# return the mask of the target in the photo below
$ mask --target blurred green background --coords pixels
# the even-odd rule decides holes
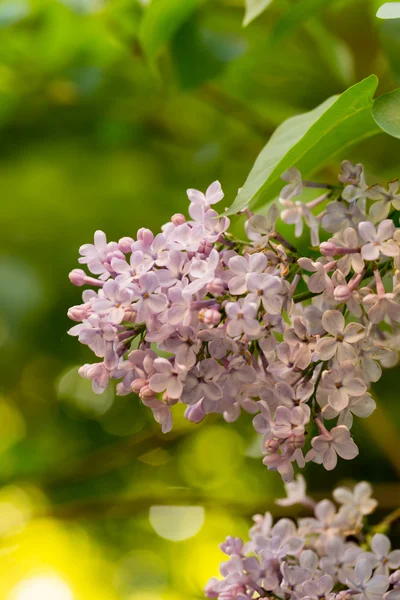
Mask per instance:
[[[186,187],[204,189],[213,179],[221,180],[229,206],[270,133],[283,119],[311,108],[373,72],[379,76],[381,94],[400,85],[400,21],[380,21],[374,17],[379,2],[364,0],[314,1],[312,12],[298,10],[304,1],[275,0],[261,16],[243,29],[244,0],[152,0],[7,0],[0,3],[0,351],[0,598],[9,600],[190,600],[202,597],[202,588],[223,557],[217,546],[228,534],[244,535],[253,513],[272,509],[276,515],[285,514],[272,503],[284,493],[279,476],[261,465],[250,417],[229,425],[214,417],[197,427],[184,421],[178,408],[172,433],[162,436],[149,411],[133,396],[117,398],[111,389],[102,396],[93,395],[89,382],[79,379],[76,367],[93,359],[90,351],[68,336],[67,307],[80,302],[80,291],[68,282],[68,271],[77,266],[78,246],[92,240],[94,230],[103,228],[110,240],[133,235],[142,225],[156,231],[175,212],[186,212]],[[400,504],[400,481],[398,370],[388,371],[374,391],[380,405],[374,416],[354,426],[361,457],[328,473],[315,465],[305,470],[311,491],[320,499],[338,482],[367,479],[374,483],[382,514]],[[400,174],[400,142],[382,134],[343,155],[322,174],[333,181],[343,157],[365,162],[369,182],[390,180]]]

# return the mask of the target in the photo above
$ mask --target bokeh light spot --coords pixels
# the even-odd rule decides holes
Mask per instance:
[[[78,367],[73,367],[64,373],[59,380],[57,387],[58,398],[64,401],[87,416],[91,416],[97,418],[103,415],[111,406],[114,400],[114,392],[111,386],[106,389],[103,394],[97,394],[92,390],[92,386],[90,381],[82,378],[78,372]]]
[[[180,466],[182,474],[187,482],[191,485],[207,489],[214,488],[226,488],[226,482],[232,479],[235,473],[242,465],[245,446],[243,439],[239,433],[232,429],[221,426],[213,426],[201,430],[189,441],[185,450],[180,457]]]
[[[74,596],[70,588],[65,581],[58,577],[53,575],[44,575],[40,576],[37,576],[21,581],[11,592],[7,598],[7,600],[74,600]]]
[[[172,541],[180,541],[185,540],[194,536],[198,533],[204,524],[205,512],[203,506],[153,506],[150,508],[149,519],[152,526],[159,536]]]
[[[16,320],[20,323],[22,314],[24,318],[30,316],[39,306],[45,298],[41,283],[35,270],[26,262],[14,257],[0,256],[0,277],[1,281],[7,281],[7,285],[3,285],[0,297],[0,308],[3,308],[12,320]],[[29,302],[26,302],[26,296],[29,289]]]
[[[0,537],[12,536],[22,531],[30,519],[32,510],[31,502],[29,496],[21,488],[12,485],[1,488],[0,492]]]
[[[20,440],[25,436],[26,430],[25,422],[22,414],[18,408],[12,403],[4,399],[0,395],[0,454]]]
[[[131,598],[137,598],[138,593],[147,594],[145,593],[154,594],[163,592],[167,583],[166,565],[160,556],[148,550],[134,550],[122,558],[118,564],[114,580],[115,586],[120,593],[125,597]]]

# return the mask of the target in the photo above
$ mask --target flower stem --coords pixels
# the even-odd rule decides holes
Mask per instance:
[[[299,254],[297,249],[280,234],[280,233],[276,231],[271,234],[271,238],[279,242],[288,249],[292,252]]]
[[[365,271],[363,279],[361,283],[362,283],[367,279],[374,276],[374,271],[378,269],[382,277],[384,276],[391,265],[393,259],[389,259],[376,266],[371,267]],[[309,291],[303,292],[293,296],[294,303],[302,302],[312,298],[319,295],[318,293],[314,293],[308,290]]]
[[[309,188],[317,188],[333,190],[343,189],[342,186],[331,184],[323,183],[308,181],[303,180],[303,186]]]
[[[392,524],[398,520],[400,520],[400,507],[399,507],[388,515],[379,523],[372,528],[372,534],[379,533],[384,533],[388,532]]]

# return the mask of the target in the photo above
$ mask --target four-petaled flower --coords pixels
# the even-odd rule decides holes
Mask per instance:
[[[361,221],[358,226],[361,238],[366,242],[361,248],[361,254],[363,259],[366,260],[374,261],[378,260],[381,254],[387,257],[394,257],[399,255],[399,247],[393,239],[393,237],[395,230],[395,226],[392,220],[387,219],[378,224],[377,229],[370,221]]]
[[[334,469],[337,463],[337,455],[346,460],[350,460],[354,458],[358,455],[359,451],[356,445],[352,439],[349,430],[344,425],[335,427],[328,432],[327,430],[321,435],[312,439],[312,448],[306,455],[306,461],[313,461],[323,465],[327,471]]]
[[[349,360],[354,360],[357,355],[354,345],[364,337],[366,331],[364,326],[354,322],[345,325],[345,319],[342,313],[337,310],[327,310],[322,317],[322,326],[329,335],[321,337],[316,346],[315,350],[320,359],[324,361],[331,359],[336,356],[339,363]]]

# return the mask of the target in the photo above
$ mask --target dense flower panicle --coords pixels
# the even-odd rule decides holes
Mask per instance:
[[[165,433],[172,428],[172,407],[179,402],[186,405],[185,418],[198,423],[209,413],[220,413],[227,422],[235,421],[243,411],[252,415],[255,430],[262,435],[263,462],[289,482],[293,477],[295,463],[301,468],[310,460],[333,470],[339,457],[349,461],[359,453],[350,433],[354,417],[367,418],[376,406],[368,390],[382,375],[382,368],[395,365],[400,347],[400,232],[390,217],[400,206],[397,182],[391,182],[387,190],[380,186],[367,187],[362,166],[344,162],[337,186],[326,185],[326,193],[307,203],[297,199],[311,182],[304,181],[295,167],[282,176],[287,184],[281,192],[282,220],[295,225],[296,236],[302,234],[304,223],[310,228],[312,255],[304,258],[277,230],[278,204],[272,203],[265,216],[246,211],[246,242],[229,234],[229,218],[218,215],[213,206],[224,197],[219,181],[212,183],[205,193],[192,189],[188,190],[190,220],[178,213],[156,234],[142,227],[134,238],[128,237],[109,243],[102,231],[95,232],[94,243],[81,246],[79,262],[87,266],[90,276],[80,269],[73,270],[69,277],[76,286],[90,285],[83,293],[83,303],[68,310],[70,318],[78,323],[68,332],[90,348],[101,362],[82,366],[79,373],[92,381],[94,391],[101,393],[113,379],[117,381],[117,393],[123,395],[133,392],[149,407]],[[323,228],[332,235],[324,242],[319,241]],[[309,597],[319,595],[310,588]]]
[[[392,550],[389,538],[381,533],[366,535],[365,517],[373,512],[378,502],[372,498],[372,487],[366,482],[357,483],[353,490],[346,488],[338,488],[332,493],[338,506],[328,499],[316,503],[307,496],[304,479],[300,476],[296,480],[286,485],[287,498],[277,501],[279,505],[290,506],[299,503],[313,511],[313,517],[298,518],[297,522],[283,517],[274,524],[270,513],[254,516],[254,526],[249,530],[249,542],[230,536],[219,547],[229,558],[219,566],[222,579],[212,578],[205,587],[205,597],[221,600],[254,600],[259,598],[293,600],[400,600],[400,550]]]

